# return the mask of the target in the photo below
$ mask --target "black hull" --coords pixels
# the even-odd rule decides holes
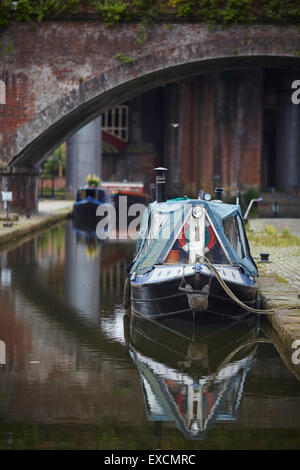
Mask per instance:
[[[166,316],[177,315],[187,319],[197,316],[209,316],[213,313],[217,314],[218,318],[221,316],[237,318],[250,315],[249,313],[236,304],[232,300],[224,291],[216,279],[214,278],[211,284],[207,310],[193,314],[189,306],[187,296],[185,293],[179,290],[181,279],[172,279],[164,282],[144,284],[131,283],[131,308],[134,313],[147,317],[162,317]],[[257,294],[257,286],[249,286],[227,282],[228,286],[237,297],[248,306],[255,307]],[[186,276],[186,280],[194,289],[194,276]],[[201,275],[201,281],[202,286],[208,283],[208,276]]]
[[[127,229],[129,225],[132,221],[136,219],[137,215],[128,216],[129,208],[134,204],[146,204],[146,200],[144,197],[134,196],[127,196],[127,205],[120,207],[119,204],[119,197],[114,197],[112,203],[106,203],[111,204],[115,207],[116,215],[116,226],[117,230],[122,229]],[[104,216],[96,216],[97,207],[103,203],[99,202],[98,204],[87,201],[86,202],[78,204],[75,203],[73,209],[73,217],[77,225],[87,224],[90,226],[96,226],[97,224]],[[125,225],[122,221],[120,226],[120,215],[124,216],[126,211],[127,217],[124,219]]]
[[[96,234],[96,230],[97,224],[99,220],[95,218],[89,218],[73,217],[73,225],[76,230],[88,232]]]
[[[75,204],[74,203],[73,214],[74,219],[82,219],[93,220],[96,222],[100,220],[100,219],[101,218],[96,216],[96,212],[98,207],[102,203],[96,204],[91,202],[87,202],[79,204]]]

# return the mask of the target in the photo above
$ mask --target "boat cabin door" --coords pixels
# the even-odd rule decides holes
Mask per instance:
[[[189,263],[195,263],[196,259],[196,256],[204,256],[205,240],[205,210],[198,205],[192,208],[191,215],[189,219]]]

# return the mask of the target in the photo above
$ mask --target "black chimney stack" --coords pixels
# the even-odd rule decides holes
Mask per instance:
[[[217,187],[215,188],[216,200],[221,201],[222,201],[222,198],[223,188],[219,187]]]
[[[153,170],[157,172],[156,175],[156,201],[159,202],[165,202],[166,200],[165,188],[166,186],[166,179],[165,172],[169,170],[168,169],[163,167],[158,167]]]

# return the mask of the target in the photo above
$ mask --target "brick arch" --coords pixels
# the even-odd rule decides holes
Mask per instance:
[[[35,30],[30,30],[24,25],[13,25],[4,35],[3,44],[12,44],[12,53],[6,57],[0,70],[0,79],[5,79],[7,90],[7,109],[11,106],[8,127],[5,112],[1,114],[2,139],[0,146],[2,163],[10,167],[34,167],[62,141],[82,126],[102,113],[105,109],[163,84],[202,73],[240,68],[275,67],[300,68],[298,53],[300,49],[300,35],[297,27],[271,26],[216,28],[211,32],[205,25],[187,24],[173,25],[172,30],[160,24],[150,30],[147,42],[141,46],[136,44],[137,24],[122,25],[112,29],[96,22],[86,23],[63,22],[42,24]],[[135,59],[132,63],[124,63],[127,57]],[[124,61],[116,58],[122,52]]]

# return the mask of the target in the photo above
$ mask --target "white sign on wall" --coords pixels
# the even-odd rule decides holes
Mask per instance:
[[[2,195],[2,201],[12,201],[12,191],[1,191]]]

